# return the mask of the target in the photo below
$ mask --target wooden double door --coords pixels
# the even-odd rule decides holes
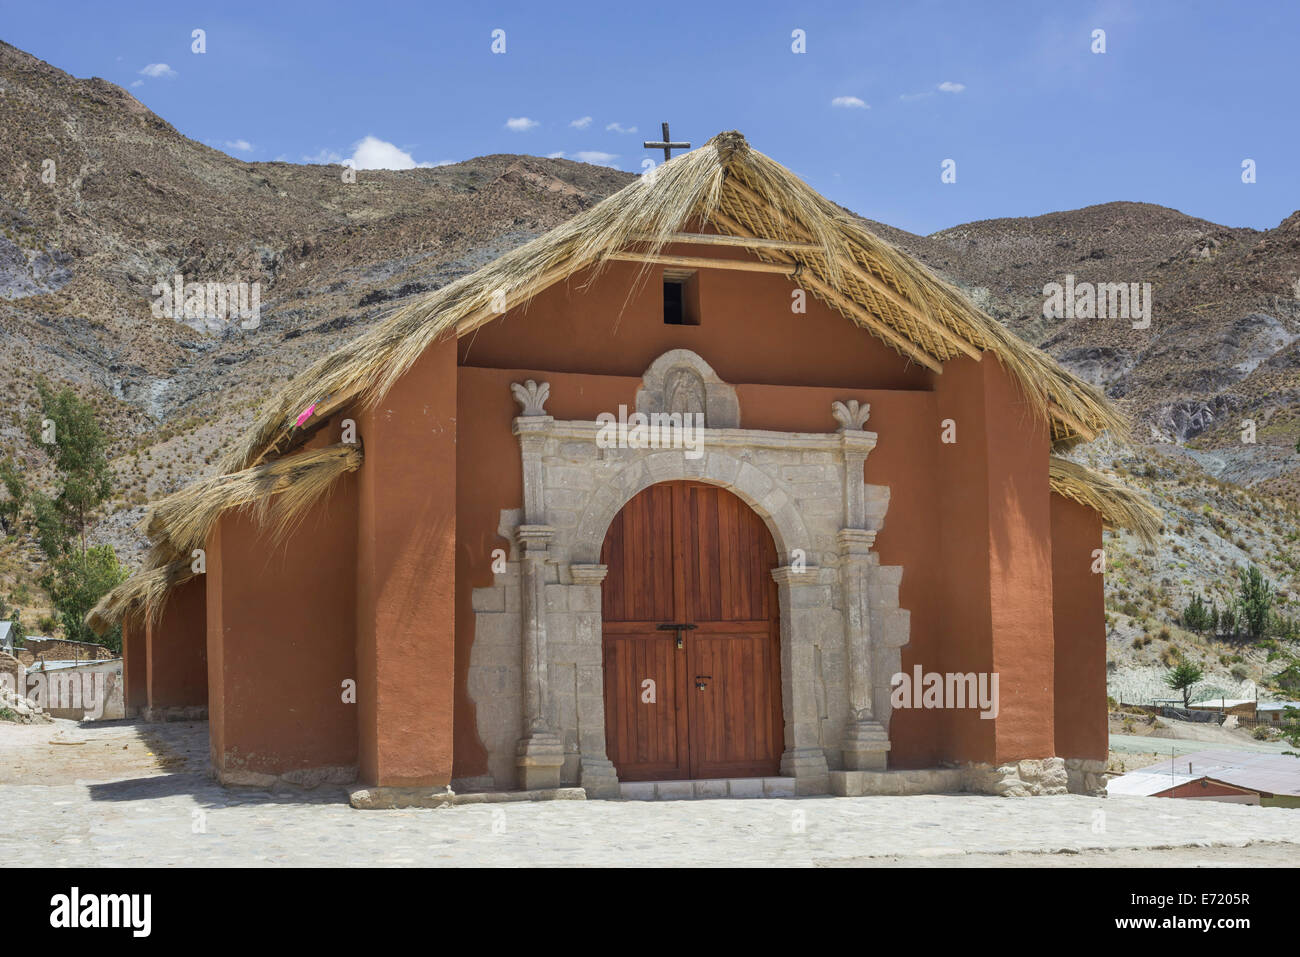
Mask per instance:
[[[770,572],[779,563],[772,538],[759,516],[735,495],[717,487],[691,482],[667,482],[647,488],[627,503],[611,524],[602,549],[602,562],[609,567],[603,586],[603,652],[607,753],[623,781],[762,776],[778,774],[783,741],[777,589]]]

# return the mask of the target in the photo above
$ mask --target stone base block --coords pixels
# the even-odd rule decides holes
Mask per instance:
[[[580,765],[579,783],[589,799],[616,799],[620,797],[619,782],[615,768],[609,760],[605,758],[582,757]]]
[[[959,793],[966,790],[966,770],[959,768],[941,768],[937,769],[877,771],[858,770],[829,772],[830,794],[838,796],[892,796]]]
[[[829,793],[829,771],[824,752],[819,748],[801,747],[787,750],[782,756],[780,767],[781,776],[795,778],[795,794],[800,795],[816,795]]]
[[[560,788],[562,771],[565,757],[562,739],[552,732],[536,732],[519,742],[516,754],[516,764],[520,788],[524,790],[550,790]]]
[[[365,810],[411,808],[440,808],[467,805],[559,800],[586,800],[586,792],[581,788],[564,788],[512,791],[497,791],[457,794],[449,788],[419,787],[369,787],[353,790],[348,801],[353,808]]]
[[[1070,793],[1081,794],[1098,797],[1106,797],[1107,779],[1105,773],[1107,765],[1106,760],[1074,758],[1065,758],[1067,778],[1067,786]]]
[[[846,770],[855,771],[884,771],[887,766],[888,753],[891,747],[887,732],[879,722],[872,720],[856,721],[846,729],[843,747],[843,765]]]
[[[618,786],[622,800],[667,800],[781,798],[792,798],[796,796],[796,779],[788,777],[764,777],[760,778],[704,779],[669,781],[625,782]]]
[[[973,764],[969,766],[967,789],[973,792],[1013,797],[1064,794],[1068,793],[1067,786],[1068,778],[1064,759],[1057,757],[1040,759],[1027,759],[1004,764],[996,767],[986,764]]]

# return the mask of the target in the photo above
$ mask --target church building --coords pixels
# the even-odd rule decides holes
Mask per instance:
[[[665,163],[566,223],[396,312],[290,381],[266,406],[219,473],[152,505],[146,523],[152,547],[144,568],[104,599],[87,619],[96,629],[123,623],[128,708],[156,718],[208,711],[213,771],[226,784],[355,782],[358,806],[389,806],[492,791],[589,798],[894,793],[957,788],[1011,794],[1097,792],[1107,753],[1102,527],[1122,527],[1150,540],[1160,517],[1138,494],[1060,454],[1105,432],[1123,442],[1128,425],[1101,394],[979,310],[961,293],[730,131]]]

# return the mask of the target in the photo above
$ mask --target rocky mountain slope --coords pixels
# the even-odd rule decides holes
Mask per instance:
[[[132,562],[143,541],[132,529],[147,501],[209,473],[269,390],[309,362],[355,336],[399,303],[449,282],[591,205],[631,180],[630,174],[559,159],[497,154],[439,168],[348,173],[340,166],[245,162],[188,139],[120,88],[99,79],[80,80],[0,42],[0,447],[38,468],[19,431],[38,374],[71,385],[96,404],[113,438],[119,493],[96,532]],[[1111,395],[1134,418],[1136,446],[1128,450],[1093,449],[1086,454],[1148,490],[1169,515],[1170,536],[1147,554],[1122,535],[1111,538],[1121,569],[1109,582],[1115,655],[1136,666],[1147,648],[1132,649],[1135,630],[1159,630],[1192,591],[1229,582],[1235,566],[1255,560],[1289,591],[1300,484],[1297,406],[1300,372],[1300,211],[1266,231],[1224,227],[1155,205],[1121,202],[1034,217],[980,221],[922,237],[874,222],[871,227],[963,288],[983,308]],[[155,317],[153,284],[180,273],[189,281],[259,282],[262,308],[256,328]],[[1150,327],[1121,318],[1044,318],[1045,285],[1083,283],[1151,284]],[[0,600],[33,577],[30,551],[11,543],[0,548]],[[1254,443],[1242,442],[1242,419],[1255,422]],[[1260,661],[1249,677],[1266,678],[1271,663]]]

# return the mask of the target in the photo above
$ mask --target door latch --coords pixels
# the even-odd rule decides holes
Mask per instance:
[[[702,691],[707,690],[708,684],[705,682],[713,680],[711,675],[697,675],[695,678],[695,685],[698,691]]]
[[[665,631],[676,630],[675,646],[678,650],[684,648],[684,641],[683,632],[696,629],[697,625],[692,623],[662,623],[657,626],[657,630]]]

